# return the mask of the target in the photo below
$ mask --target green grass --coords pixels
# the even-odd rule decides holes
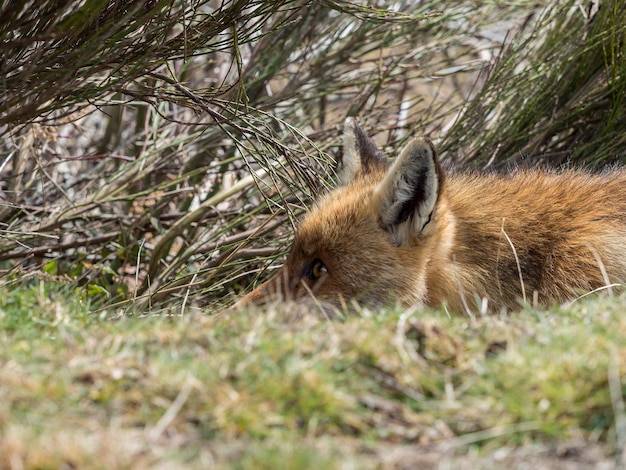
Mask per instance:
[[[303,307],[284,307],[261,311],[223,312],[213,315],[191,309],[182,315],[162,313],[134,317],[117,311],[96,311],[76,293],[53,281],[36,280],[0,289],[0,467],[7,468],[138,468],[171,465],[198,468],[213,464],[230,468],[331,468],[351,464],[361,468],[388,466],[389,449],[411,449],[413,457],[429,451],[450,459],[473,458],[480,468],[500,449],[534,449],[582,439],[586,446],[598,443],[602,460],[610,457],[623,442],[615,427],[623,419],[621,378],[626,371],[626,298],[589,299],[564,308],[541,311],[528,310],[502,317],[451,318],[440,312],[368,311],[332,322]]]

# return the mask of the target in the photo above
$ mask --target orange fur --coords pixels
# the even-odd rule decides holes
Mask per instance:
[[[475,311],[486,297],[490,310],[516,309],[524,297],[530,304],[535,298],[541,304],[572,299],[583,293],[626,281],[626,171],[618,170],[597,174],[582,172],[517,171],[509,175],[443,174],[431,144],[424,140],[414,140],[391,167],[352,120],[347,120],[344,155],[352,159],[346,166],[349,174],[342,177],[343,184],[319,200],[301,222],[291,253],[278,274],[243,298],[241,303],[259,303],[268,298],[297,298],[312,294],[319,300],[339,306],[353,299],[368,304],[399,303],[403,305],[446,306],[454,312]]]

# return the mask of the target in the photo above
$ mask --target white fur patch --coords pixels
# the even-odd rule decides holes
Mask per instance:
[[[361,165],[359,153],[357,148],[356,133],[356,123],[353,117],[348,117],[345,121],[344,125],[343,144],[343,152],[342,169],[339,176],[340,185],[346,185],[352,182],[360,168]]]

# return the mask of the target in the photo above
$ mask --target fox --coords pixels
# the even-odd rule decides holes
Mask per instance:
[[[453,313],[492,312],[520,309],[523,304],[538,306],[570,301],[594,291],[619,292],[626,277],[626,170],[615,168],[595,173],[580,169],[516,169],[507,173],[466,171],[444,173],[434,145],[427,137],[413,137],[392,163],[358,125],[354,118],[346,118],[344,126],[342,165],[337,186],[315,202],[297,228],[292,248],[285,262],[272,277],[242,298],[237,305],[259,305],[273,301],[291,301],[309,297],[324,305],[342,309],[353,303],[374,307],[392,303],[407,308],[443,308]]]

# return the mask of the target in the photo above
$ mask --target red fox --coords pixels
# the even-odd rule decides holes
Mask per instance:
[[[620,290],[621,282],[626,281],[626,170],[614,170],[596,174],[579,171],[518,170],[510,174],[444,174],[432,143],[426,138],[411,139],[392,165],[357,125],[353,118],[345,121],[343,165],[339,186],[320,199],[303,219],[296,234],[293,248],[284,265],[273,277],[243,298],[239,304],[262,303],[269,299],[287,300],[310,296],[340,308],[353,301],[370,305],[398,303],[404,306],[444,307],[458,313],[519,308],[521,301],[536,305],[574,299],[584,293],[596,290]]]

